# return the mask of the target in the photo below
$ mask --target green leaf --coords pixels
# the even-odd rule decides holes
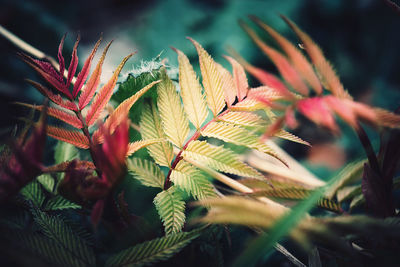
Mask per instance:
[[[164,182],[165,178],[161,170],[157,165],[150,161],[138,158],[127,159],[127,165],[128,169],[134,176],[138,180],[145,186],[156,187],[163,189],[164,187]]]
[[[59,141],[56,146],[55,149],[54,157],[55,161],[55,164],[58,164],[63,162],[72,160],[78,158],[79,158],[79,152],[77,148],[73,145],[68,143]]]
[[[166,139],[166,136],[162,127],[161,123],[161,119],[155,106],[153,104],[145,106],[141,118],[140,125],[142,138],[145,140],[152,139]],[[173,156],[173,150],[172,145],[168,142],[163,142],[155,144],[146,147],[154,161],[158,164],[162,166],[170,167]]]
[[[161,219],[164,225],[166,235],[180,232],[184,224],[185,220],[185,203],[182,199],[182,197],[179,191],[177,191],[174,185],[167,190],[160,192],[154,199],[154,203]]]
[[[49,211],[51,210],[55,210],[74,209],[80,209],[81,207],[81,206],[70,201],[66,199],[60,195],[57,195],[49,200],[46,204],[44,209]]]
[[[61,247],[71,255],[75,258],[77,263],[79,262],[79,266],[95,266],[95,256],[92,248],[87,245],[85,241],[72,231],[72,229],[58,216],[51,216],[37,209],[33,209],[32,211],[34,218],[35,223],[39,226],[42,232],[50,239],[54,241],[57,245]]]
[[[216,194],[212,185],[207,179],[202,171],[201,171],[192,165],[182,160],[178,164],[173,171],[172,169],[171,176],[171,180],[174,184],[190,194],[196,199],[199,200],[204,199],[210,197],[215,197]]]
[[[35,207],[40,207],[42,206],[46,196],[45,195],[43,191],[43,189],[39,182],[35,180],[34,180],[23,188],[20,192],[24,197],[26,199],[32,201]]]
[[[190,232],[185,232],[177,233],[147,241],[122,251],[110,257],[106,262],[105,266],[109,267],[124,266],[138,267],[139,266],[150,265],[156,263],[160,261],[164,261],[170,258],[177,253],[194,239],[198,237],[200,233],[198,230],[194,230]]]
[[[256,170],[247,165],[239,160],[238,156],[235,153],[228,149],[226,149],[222,146],[214,146],[209,144],[205,141],[193,141],[189,143],[188,147],[184,150],[182,154],[184,158],[189,158],[193,160],[202,162],[210,167],[220,171],[229,173],[248,177],[263,178],[263,176]]]
[[[162,82],[158,84],[157,88],[158,96],[158,107],[164,131],[169,140],[175,145],[180,148],[183,147],[184,142],[187,137],[189,133],[189,122],[184,111],[180,98],[173,83],[166,74],[163,74],[163,78]]]
[[[55,182],[53,177],[49,174],[43,174],[39,176],[38,175],[37,180],[48,192],[52,193],[54,190]]]

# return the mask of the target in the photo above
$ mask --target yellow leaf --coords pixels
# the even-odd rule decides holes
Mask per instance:
[[[229,108],[232,104],[233,104],[236,98],[236,89],[233,78],[229,71],[222,67],[220,64],[216,63],[217,69],[219,72],[222,79],[222,86],[224,91],[225,99],[226,102]]]
[[[187,137],[189,133],[189,123],[185,113],[181,104],[180,98],[172,82],[164,72],[164,76],[162,82],[158,86],[158,106],[163,127],[165,133],[170,141],[179,148],[183,147],[184,142]]]
[[[214,115],[217,116],[219,112],[223,109],[225,105],[224,98],[224,94],[222,82],[222,78],[219,73],[216,65],[214,61],[210,55],[203,49],[201,45],[189,37],[188,39],[192,42],[196,48],[199,56],[200,67],[202,75],[202,80],[205,92],[208,105]]]
[[[179,68],[179,80],[181,91],[181,95],[185,110],[187,114],[189,119],[197,129],[199,129],[208,116],[207,106],[204,94],[202,92],[202,88],[197,78],[192,66],[189,61],[185,54],[179,50],[175,49],[178,54]]]

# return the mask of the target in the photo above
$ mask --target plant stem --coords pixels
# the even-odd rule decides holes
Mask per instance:
[[[356,130],[356,132],[363,147],[366,153],[370,167],[374,170],[376,174],[381,175],[381,171],[379,165],[378,160],[372,146],[367,134],[360,124],[358,122],[358,127]]]

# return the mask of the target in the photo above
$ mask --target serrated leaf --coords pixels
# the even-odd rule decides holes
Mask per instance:
[[[365,199],[363,194],[360,194],[353,198],[350,204],[350,211],[351,211],[356,208],[364,204],[365,203]]]
[[[353,198],[358,195],[363,193],[362,192],[361,185],[356,185],[352,186],[346,186],[339,189],[336,193],[336,198],[339,203],[340,203],[348,199]]]
[[[73,131],[57,127],[51,126],[47,126],[47,135],[56,139],[62,141],[69,143],[79,148],[85,149],[89,148],[89,141],[87,137],[83,134],[82,133],[77,131]]]
[[[168,235],[180,232],[185,222],[185,203],[183,200],[179,191],[177,191],[175,186],[171,186],[168,190],[165,190],[157,194],[157,195],[154,199],[154,203],[164,226],[166,235]]]
[[[71,228],[58,216],[51,216],[37,209],[34,209],[33,214],[35,223],[38,225],[45,235],[67,251],[78,261],[80,266],[95,266],[95,256],[93,250],[86,243],[86,242],[73,232]]]
[[[74,127],[79,129],[83,128],[83,126],[82,122],[78,119],[76,115],[72,113],[56,108],[50,107],[46,107],[47,113],[50,116],[60,120]],[[36,110],[41,111],[45,108],[44,107],[43,105],[35,106],[37,105],[32,105],[30,104],[17,102],[16,104],[30,108]]]
[[[250,148],[255,149],[268,154],[282,161],[272,148],[261,142],[258,137],[247,130],[238,126],[233,125],[221,122],[212,122],[200,133],[204,136],[210,137],[217,138],[226,142],[230,142],[237,145],[245,146]]]
[[[141,149],[150,145],[162,142],[166,142],[166,140],[160,139],[149,139],[145,140],[142,140],[134,142],[129,143],[128,146],[128,151],[126,156],[130,156],[131,155],[137,151]]]
[[[99,91],[95,97],[91,105],[86,117],[86,122],[88,126],[92,125],[97,120],[100,115],[100,114],[110,99],[114,88],[118,79],[118,76],[126,62],[133,54],[129,54],[131,55],[126,56],[122,61],[115,71],[113,75],[109,80]]]
[[[49,211],[59,210],[70,209],[80,209],[81,207],[81,206],[70,201],[59,195],[57,195],[49,200],[46,204],[44,210]]]
[[[276,137],[288,140],[294,142],[302,144],[309,146],[311,146],[310,143],[291,133],[286,131],[282,129],[273,135]]]
[[[177,165],[172,171],[170,176],[171,180],[174,184],[190,194],[196,199],[199,200],[204,199],[210,197],[215,197],[216,194],[212,185],[207,179],[201,171],[192,165],[186,162],[181,160]]]
[[[234,59],[228,56],[224,56],[225,60],[226,58],[232,66],[233,79],[237,93],[236,93],[239,102],[243,100],[246,96],[249,88],[247,77],[243,67]]]
[[[156,84],[160,82],[161,81],[155,81],[146,86],[132,96],[123,101],[113,112],[106,120],[104,124],[104,127],[110,131],[110,134],[112,134],[121,122],[128,117],[129,112],[132,107],[137,100],[151,88]],[[101,132],[100,128],[95,131],[93,135],[93,139],[100,143],[102,140]]]
[[[141,118],[140,125],[142,138],[145,140],[152,139],[166,139],[166,136],[162,127],[161,123],[161,119],[154,105],[145,105]],[[155,161],[157,163],[162,166],[170,167],[173,156],[173,152],[172,145],[168,142],[163,142],[154,144],[147,147],[150,154]]]
[[[254,31],[245,23],[241,22],[242,27],[248,34],[251,38],[257,45],[271,60],[277,68],[282,76],[287,82],[290,86],[298,92],[303,95],[308,95],[308,90],[307,86],[303,81],[296,69],[292,66],[285,56],[262,41]]]
[[[202,75],[202,81],[203,85],[206,95],[206,99],[209,107],[214,115],[217,116],[219,112],[223,109],[225,105],[224,98],[224,92],[222,86],[222,78],[219,73],[216,65],[214,61],[210,55],[204,50],[201,45],[192,39],[188,38],[193,44],[196,48],[197,52],[199,56],[200,67]]]
[[[166,260],[170,258],[177,253],[184,247],[194,239],[199,236],[199,232],[196,230],[189,232],[184,232],[173,234],[159,238],[144,242],[135,246],[122,251],[108,259],[105,266],[109,267],[124,266],[134,266],[136,267],[153,264],[157,262]]]
[[[20,193],[24,196],[24,198],[30,201],[37,207],[41,207],[45,199],[45,195],[41,186],[39,182],[35,181],[33,181],[21,189]]]
[[[210,167],[220,171],[243,176],[247,177],[251,177],[262,178],[263,176],[256,170],[251,167],[240,161],[235,153],[228,149],[226,149],[222,146],[214,146],[209,144],[205,141],[193,141],[189,143],[188,147],[184,150],[182,154],[184,158],[189,158],[193,160],[202,162]]]
[[[207,106],[204,94],[202,92],[202,88],[193,69],[193,68],[185,54],[180,51],[176,49],[177,54],[178,52],[179,70],[179,82],[181,91],[181,95],[184,106],[184,108],[189,119],[197,129],[199,129],[208,116]]]
[[[110,42],[105,48],[103,51],[102,55],[95,69],[92,73],[81,94],[79,98],[79,109],[82,110],[89,103],[96,91],[100,80],[102,66],[107,52],[112,42]]]
[[[312,66],[305,57],[299,50],[299,49],[286,39],[270,27],[264,23],[258,18],[254,16],[251,16],[251,19],[257,23],[257,24],[271,35],[271,37],[275,39],[288,56],[296,69],[308,83],[313,89],[317,94],[321,94],[323,90],[318,78],[315,73]]]
[[[305,49],[322,78],[326,87],[331,91],[333,95],[343,98],[348,98],[348,93],[344,89],[339,79],[330,63],[326,59],[323,54],[321,50],[312,40],[309,36],[305,33],[294,23],[286,17],[282,16],[285,21],[292,29],[300,39],[304,45]]]
[[[189,133],[189,123],[180,101],[180,99],[175,87],[171,81],[166,74],[165,74],[161,83],[158,84],[157,93],[158,91],[158,99],[157,104],[159,111],[164,131],[168,139],[175,145],[180,148],[183,147],[184,142],[187,137]]]
[[[143,159],[137,158],[127,159],[127,167],[129,171],[133,174],[136,179],[140,181],[143,185],[153,187],[157,187],[163,189],[164,187],[164,182],[165,178],[160,168],[154,163],[150,161]]]
[[[218,120],[221,121],[232,124],[245,127],[258,127],[264,124],[265,122],[259,115],[249,112],[248,112],[231,111],[221,116],[218,116]]]
[[[235,102],[236,98],[236,90],[233,78],[230,72],[221,65],[217,63],[215,63],[222,80],[222,86],[224,93],[226,105],[229,107]]]

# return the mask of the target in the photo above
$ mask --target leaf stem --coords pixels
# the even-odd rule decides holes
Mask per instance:
[[[381,175],[381,171],[379,165],[378,160],[372,146],[367,134],[361,125],[358,122],[358,128],[357,126],[356,132],[363,147],[366,153],[370,166],[375,172],[377,174]]]

